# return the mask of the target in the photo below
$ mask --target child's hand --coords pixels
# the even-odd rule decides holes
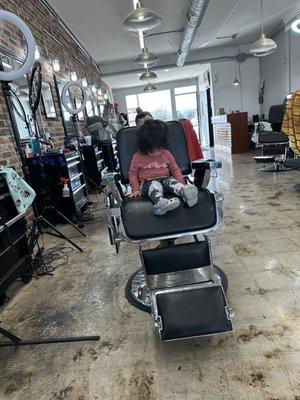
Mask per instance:
[[[140,191],[136,191],[132,193],[128,196],[131,198],[136,198],[141,197],[141,192]]]

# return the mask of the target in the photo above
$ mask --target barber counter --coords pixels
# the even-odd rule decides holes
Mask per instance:
[[[212,124],[213,124],[215,144],[215,148],[227,153],[232,154],[244,153],[249,151],[248,123],[248,113],[244,112],[242,113],[238,113],[216,116],[211,118]]]

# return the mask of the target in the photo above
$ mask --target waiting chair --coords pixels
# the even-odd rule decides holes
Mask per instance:
[[[276,172],[286,170],[284,166],[284,162],[289,145],[289,139],[287,135],[281,131],[282,124],[285,110],[285,104],[281,105],[275,105],[270,107],[269,114],[268,122],[271,124],[273,131],[260,132],[258,135],[258,146],[262,148],[262,155],[254,157],[255,161],[259,163],[265,163],[270,162],[274,165],[266,166],[260,168],[261,171],[270,172]]]
[[[118,174],[107,174],[104,178],[106,182],[106,200],[110,240],[119,252],[120,243],[124,241],[139,243],[142,267],[131,276],[126,287],[126,295],[129,301],[140,309],[152,313],[156,327],[163,341],[227,332],[232,330],[232,313],[226,301],[227,279],[223,271],[213,264],[210,242],[206,234],[217,230],[221,223],[223,214],[222,210],[223,196],[218,193],[214,193],[205,188],[199,187],[199,201],[194,207],[188,208],[182,203],[179,208],[163,216],[154,216],[153,205],[147,198],[133,199],[127,198],[124,192],[129,183],[129,167],[135,151],[136,128],[122,128],[117,135],[117,147],[120,170]],[[189,158],[183,129],[180,123],[172,121],[167,123],[170,135],[170,143],[169,148],[184,175],[187,176],[193,171]],[[193,162],[193,169],[205,167],[212,171],[221,165],[213,160],[201,160]],[[158,247],[145,249],[145,243],[160,242]],[[191,238],[190,242],[178,244],[176,240],[185,237]]]

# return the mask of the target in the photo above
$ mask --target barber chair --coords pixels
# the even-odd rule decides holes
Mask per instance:
[[[213,264],[210,242],[206,234],[218,229],[222,221],[222,208],[223,196],[200,186],[198,204],[189,209],[182,203],[179,208],[163,216],[154,216],[153,205],[147,198],[131,199],[125,196],[129,180],[128,174],[131,160],[135,151],[135,127],[121,129],[117,135],[117,147],[120,169],[119,174],[110,173],[105,176],[106,184],[106,200],[108,220],[108,227],[111,244],[119,251],[120,243],[124,241],[139,243],[142,267],[131,276],[126,285],[126,297],[134,305],[144,311],[152,313],[155,325],[162,341],[175,340],[227,332],[233,329],[231,321],[233,314],[227,303],[225,295],[228,284],[226,276],[220,268]],[[182,125],[178,122],[167,122],[170,135],[169,149],[173,155],[184,176],[188,176],[192,171]],[[208,171],[213,171],[221,165],[213,160],[200,160],[192,163],[194,169],[206,167]],[[145,248],[145,244],[152,244],[159,241],[158,247]],[[178,243],[179,238],[185,238],[184,243]]]
[[[262,155],[254,157],[255,161],[258,163],[272,163],[272,165],[266,166],[261,167],[259,170],[266,172],[275,172],[287,170],[287,169],[284,165],[284,160],[286,159],[286,155],[289,145],[289,139],[287,135],[281,131],[282,124],[285,110],[285,104],[281,105],[275,105],[270,107],[269,114],[269,118],[268,122],[271,124],[273,131],[260,132],[258,136],[258,146],[262,148]]]
[[[299,170],[300,172],[300,158],[295,158],[293,159],[289,159],[285,160],[284,165],[287,169],[292,170]],[[295,186],[294,184],[294,189],[299,192],[300,192],[300,184],[296,184]]]

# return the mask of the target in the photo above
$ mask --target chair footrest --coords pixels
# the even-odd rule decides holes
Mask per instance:
[[[157,314],[155,315],[156,325],[159,329],[161,340],[166,341],[185,339],[200,336],[204,336],[228,332],[233,330],[231,319],[233,315],[227,303],[222,286],[217,284],[205,284],[193,285],[169,290],[159,291],[154,294],[154,300],[156,307]]]

